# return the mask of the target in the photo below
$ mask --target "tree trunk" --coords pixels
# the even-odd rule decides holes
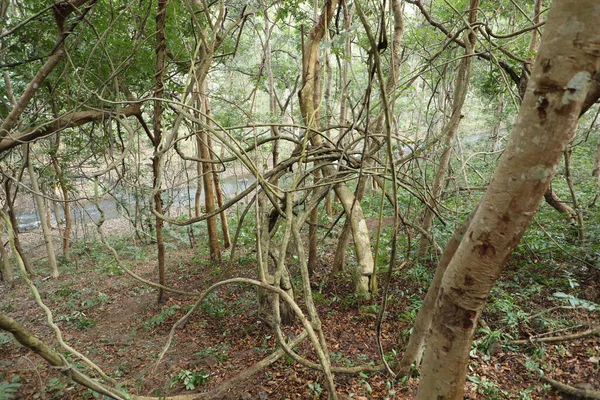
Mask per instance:
[[[319,54],[319,44],[324,35],[325,29],[329,26],[337,5],[337,0],[330,0],[325,3],[321,16],[311,30],[303,51],[303,87],[299,93],[301,113],[305,124],[308,128],[306,134],[310,136],[311,143],[316,147],[323,146],[323,139],[311,129],[318,127],[316,117],[319,105],[315,101],[314,94],[317,89],[316,83]],[[344,183],[334,184],[334,190],[343,207],[345,212],[350,220],[358,262],[358,268],[356,276],[356,292],[366,298],[370,298],[370,282],[374,267],[374,262],[371,249],[368,230],[360,204],[356,202],[353,194]],[[322,166],[323,177],[328,178],[334,176],[337,171],[331,164]]]
[[[474,212],[465,220],[465,222],[455,230],[449,242],[446,246],[441,256],[433,278],[422,305],[419,311],[411,332],[407,346],[401,359],[395,369],[395,373],[399,376],[408,376],[413,365],[418,368],[422,357],[423,349],[432,321],[434,310],[435,301],[438,294],[442,279],[449,263],[453,257],[471,222]]]
[[[155,50],[156,56],[155,81],[156,87],[154,92],[153,135],[152,139],[155,153],[152,159],[154,202],[155,211],[161,216],[163,213],[163,208],[160,185],[161,163],[161,155],[159,148],[162,141],[162,116],[163,110],[162,99],[164,92],[164,87],[163,78],[165,66],[166,43],[165,36],[166,13],[169,0],[158,0],[156,16],[156,46]],[[165,249],[163,235],[163,221],[160,217],[156,216],[155,220],[159,281],[160,285],[166,285]],[[163,288],[160,288],[157,302],[161,303],[165,301]]]
[[[4,241],[1,234],[0,236],[0,257],[2,258],[3,266],[3,280],[7,282],[12,282],[14,278],[12,268],[10,264],[8,253],[4,245]],[[5,228],[4,221],[0,221],[0,232],[4,232]]]
[[[471,343],[477,320],[492,287],[499,276],[505,263],[522,236],[537,208],[554,174],[554,170],[574,132],[592,77],[596,76],[600,67],[600,54],[597,50],[600,36],[596,28],[600,15],[596,0],[575,1],[564,0],[553,3],[547,19],[544,36],[516,124],[507,147],[501,158],[492,180],[468,229],[444,275],[436,302],[432,325],[426,349],[417,399],[462,399]]]
[[[11,180],[7,179],[4,181],[4,185],[6,197],[6,202],[8,214],[12,227],[13,231],[14,243],[15,248],[21,257],[27,273],[31,276],[36,275],[32,268],[29,258],[25,253],[21,245],[19,233],[18,222],[14,208],[14,204],[10,186],[11,186]],[[17,188],[16,192],[19,190]]]
[[[25,155],[25,161],[27,164],[27,169],[31,182],[31,186],[33,191],[33,195],[41,224],[45,245],[47,252],[48,261],[51,272],[51,276],[54,278],[58,278],[60,274],[58,269],[54,247],[52,240],[52,235],[50,226],[49,226],[45,215],[46,211],[44,205],[44,200],[40,191],[40,188],[38,184],[38,177],[34,170],[30,155],[29,145],[25,145],[24,151]]]
[[[221,208],[224,204],[222,191],[218,172],[216,171],[215,164],[210,164],[212,175],[211,176],[214,186],[214,194],[216,199],[217,207]],[[223,211],[219,214],[223,236],[223,244],[224,248],[229,248],[231,245],[231,241],[229,232],[229,228],[226,211]],[[207,125],[211,126],[210,111],[210,105],[207,97],[205,94],[204,98],[206,117],[207,115]],[[207,144],[210,154],[210,159],[214,159],[213,154],[214,150],[211,137],[207,133]],[[218,261],[221,257],[219,248]],[[218,233],[217,235],[217,247],[218,245]]]
[[[461,60],[457,72],[451,116],[449,120],[442,130],[444,139],[438,169],[431,187],[430,200],[430,205],[435,206],[441,194],[449,165],[453,142],[457,132],[462,115],[462,109],[465,101],[469,86],[471,66],[476,40],[476,35],[474,31],[470,31],[465,40],[465,52],[464,56]],[[429,233],[433,226],[434,212],[429,208],[425,208],[422,228]],[[432,243],[424,236],[422,236],[419,243],[418,254],[419,258],[425,257]],[[469,25],[472,26],[477,22],[477,14],[478,0],[471,0],[469,16]]]
[[[213,176],[212,164],[207,162],[202,162],[202,172],[206,213],[212,213],[216,208],[216,203],[215,182]],[[217,215],[207,218],[208,238],[210,257],[212,261],[220,262],[221,258],[221,254],[218,236]],[[200,128],[198,133],[200,140],[200,148],[201,158],[207,160],[212,159],[212,153],[209,147],[209,142],[208,135],[205,129]],[[205,99],[204,86],[198,88],[200,109],[207,113],[207,100]]]
[[[72,227],[72,222],[70,206],[68,189],[65,183],[65,177],[63,176],[62,169],[59,164],[56,152],[57,152],[60,146],[60,133],[58,133],[55,140],[54,149],[50,153],[52,164],[59,183],[60,193],[62,196],[62,205],[64,216],[64,226],[61,233],[62,239],[62,243],[63,255],[67,261],[70,260],[70,239]],[[57,226],[62,227],[56,214]]]

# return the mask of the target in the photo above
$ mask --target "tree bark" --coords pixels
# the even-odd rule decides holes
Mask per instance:
[[[337,0],[328,0],[324,6],[321,16],[311,30],[303,50],[303,87],[299,93],[301,113],[305,124],[308,128],[306,134],[310,136],[311,144],[316,147],[323,146],[323,140],[313,130],[317,125],[316,115],[318,111],[318,104],[314,100],[314,95],[316,88],[317,68],[319,56],[319,44],[324,35],[325,29],[329,26],[337,5]],[[374,262],[371,249],[369,234],[361,206],[356,202],[353,194],[344,183],[334,184],[334,190],[343,207],[345,212],[350,220],[358,262],[358,268],[356,276],[356,293],[370,298],[370,282],[374,267]],[[330,163],[321,167],[325,179],[334,176],[337,171]]]
[[[216,208],[216,197],[215,184],[212,167],[212,163],[202,162],[202,172],[206,213],[213,213]],[[207,218],[208,237],[210,257],[213,262],[220,262],[221,258],[221,254],[218,235],[217,216],[215,215]],[[200,140],[200,153],[202,159],[212,159],[212,153],[209,147],[209,139],[206,130],[202,129],[198,133]],[[205,99],[204,84],[202,88],[198,88],[199,96],[199,102],[202,106],[201,109],[207,112],[207,100]]]
[[[508,145],[501,158],[492,180],[468,229],[444,275],[438,296],[424,360],[417,399],[462,399],[471,343],[477,320],[492,287],[499,276],[507,259],[519,241],[539,204],[577,124],[592,78],[596,76],[600,67],[600,33],[597,28],[600,12],[595,0],[576,1],[564,0],[553,4],[548,16],[543,39],[519,114]]]
[[[28,256],[24,252],[22,245],[20,241],[19,234],[18,222],[14,208],[13,195],[11,192],[11,180],[7,178],[4,182],[4,186],[6,197],[6,202],[8,214],[12,227],[13,231],[14,243],[15,248],[21,257],[22,260],[25,267],[25,269],[30,276],[36,275],[31,266],[31,263]]]
[[[394,372],[399,376],[407,376],[410,372],[410,370],[413,365],[418,368],[422,357],[424,345],[430,328],[433,316],[435,303],[444,274],[471,222],[474,211],[453,233],[441,256],[433,278],[419,311],[411,332],[408,343],[402,357],[396,367]]]
[[[465,102],[469,86],[471,66],[476,42],[476,33],[471,29],[466,36],[464,57],[461,60],[457,72],[451,116],[449,120],[442,130],[444,139],[438,168],[431,187],[430,202],[432,206],[437,202],[441,194],[449,165],[453,142],[457,132],[462,115],[462,109]],[[422,228],[426,231],[430,231],[433,225],[434,211],[427,207],[424,212]],[[479,0],[471,0],[468,22],[471,27],[477,22],[477,9],[479,4]],[[418,256],[420,258],[424,257],[432,244],[427,237],[422,236],[419,243]]]
[[[46,212],[45,213],[44,201],[38,183],[38,177],[34,170],[30,155],[29,145],[25,145],[24,154],[25,152],[25,161],[27,164],[27,170],[30,178],[33,195],[40,220],[44,239],[44,241],[47,252],[48,261],[51,272],[51,276],[54,278],[58,278],[60,274],[58,269],[54,247],[52,239],[52,235],[50,227],[45,216]]]
[[[155,50],[156,56],[155,80],[153,124],[153,135],[152,139],[155,154],[152,159],[154,195],[153,197],[155,210],[159,215],[163,215],[163,208],[160,185],[161,165],[161,154],[159,150],[162,140],[162,116],[163,110],[162,99],[164,92],[164,87],[163,78],[165,66],[166,43],[165,34],[166,13],[169,0],[158,0],[156,16],[156,46]],[[163,228],[164,222],[158,215],[155,218],[159,283],[164,286],[166,282],[165,249],[163,234]],[[157,300],[160,304],[165,301],[164,296],[164,291],[160,287]]]

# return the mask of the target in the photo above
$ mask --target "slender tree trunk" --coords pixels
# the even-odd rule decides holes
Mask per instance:
[[[161,165],[161,155],[159,148],[162,141],[162,116],[163,110],[162,99],[164,92],[164,87],[163,78],[165,66],[166,43],[165,36],[166,13],[168,4],[168,0],[158,0],[156,16],[156,47],[155,51],[156,55],[155,80],[156,87],[154,93],[153,135],[152,139],[155,153],[152,159],[153,183],[155,193],[153,198],[155,210],[158,214],[163,215],[163,206],[160,187]],[[157,215],[155,219],[159,282],[162,286],[166,284],[165,248],[163,234],[163,229],[164,221]],[[165,301],[163,288],[160,288],[157,302],[161,303]]]
[[[48,260],[51,272],[51,276],[54,278],[58,278],[60,274],[58,269],[54,247],[52,240],[52,234],[45,215],[46,211],[44,205],[44,200],[41,194],[37,175],[34,170],[29,151],[29,145],[25,145],[24,154],[25,152],[25,161],[27,164],[27,170],[30,178],[33,195],[40,220],[44,239],[45,246],[47,251]]]
[[[597,189],[597,192],[590,204],[590,208],[594,206],[600,195],[600,138],[597,144],[596,148],[592,173],[592,177],[595,178],[595,185]]]
[[[21,257],[27,273],[31,276],[36,275],[32,268],[29,258],[25,253],[22,246],[19,233],[18,222],[14,208],[13,194],[11,192],[11,180],[7,179],[4,182],[4,186],[6,197],[6,202],[8,214],[12,227],[13,231],[14,243],[15,248]]]
[[[202,172],[205,201],[205,208],[207,213],[212,213],[216,208],[216,203],[215,182],[213,176],[212,164],[205,161],[202,165]],[[210,259],[216,262],[220,262],[221,258],[221,254],[218,236],[217,215],[207,218],[208,236]],[[200,151],[202,159],[212,159],[212,153],[209,147],[209,142],[208,135],[205,129],[200,129],[198,134],[200,139]],[[202,106],[201,109],[207,111],[207,103],[205,99],[204,86],[198,89],[199,95],[199,101]]]
[[[571,162],[570,164],[571,151],[567,149],[564,152],[565,175],[565,179],[569,188],[571,196],[572,202],[575,212],[577,236],[577,240],[581,242],[584,238],[584,224],[583,215],[574,187],[571,174]]]
[[[492,180],[468,229],[444,275],[434,309],[434,314],[424,359],[417,399],[462,399],[471,343],[477,320],[491,289],[534,214],[554,174],[555,169],[574,131],[592,79],[600,70],[600,54],[596,51],[600,36],[597,26],[600,16],[600,11],[595,0],[564,0],[553,3],[546,22],[544,37],[510,141],[501,158]]]
[[[4,245],[4,240],[1,234],[0,236],[0,257],[2,258],[3,266],[3,280],[7,282],[12,282],[14,278],[12,269],[9,258],[8,253]],[[5,226],[4,221],[0,221],[0,232],[3,233],[6,227]]]
[[[317,265],[318,259],[318,243],[317,239],[318,223],[318,206],[313,208],[310,213],[309,220],[309,228],[308,241],[309,247],[308,258],[308,262],[307,264],[309,275],[312,276],[314,272]],[[320,172],[316,170],[313,176],[315,185],[319,182],[320,178]]]
[[[401,46],[404,30],[404,23],[402,13],[401,4],[399,0],[392,0],[391,5],[394,17],[394,31],[391,43],[391,59],[390,61],[391,69],[386,81],[385,88],[385,92],[389,98],[387,102],[391,114],[394,105],[396,96],[392,95],[397,84],[401,59]],[[345,264],[345,256],[350,238],[350,228],[349,220],[346,219],[341,233],[338,239],[338,244],[336,248],[332,270],[334,272],[342,271]],[[363,174],[357,184],[355,195],[358,203],[363,199],[366,189],[367,181],[367,176]],[[377,116],[374,123],[375,127],[373,131],[379,134],[383,132],[383,125],[385,114],[385,110],[381,110]],[[377,150],[377,146],[375,145],[369,149],[369,152]],[[368,160],[364,161],[369,165],[373,163]]]
[[[72,220],[70,206],[68,189],[66,184],[65,179],[56,154],[60,146],[60,133],[58,133],[55,140],[54,151],[50,152],[51,161],[59,183],[60,193],[62,197],[62,205],[64,216],[64,225],[61,231],[63,255],[67,261],[70,260],[70,241],[72,226]],[[58,217],[56,215],[57,222],[57,226],[61,227]]]
[[[198,217],[202,215],[201,204],[201,198],[203,185],[202,170],[202,163],[197,161],[196,165],[197,181],[197,185],[196,189],[194,202],[195,206],[195,216]],[[201,140],[199,135],[196,135],[196,150],[197,158],[201,159],[202,155],[201,151],[202,145]]]
[[[215,164],[210,164],[211,172],[211,176],[214,186],[214,193],[217,205],[220,209],[224,204],[222,192],[219,175],[215,168]],[[229,226],[226,211],[222,211],[219,215],[220,217],[223,236],[223,244],[224,248],[229,248],[231,245],[231,241],[229,231]],[[205,94],[204,98],[205,110],[207,118],[207,125],[211,126],[210,111],[210,105],[207,97]],[[211,136],[207,134],[207,144],[210,154],[210,159],[214,159],[213,155],[214,151]],[[220,248],[219,250],[218,258],[220,261]],[[218,233],[217,235],[217,247],[218,245]]]
[[[465,41],[465,53],[458,68],[455,85],[451,116],[449,120],[442,130],[444,139],[438,168],[431,187],[430,200],[430,204],[434,207],[440,196],[443,188],[443,184],[446,178],[451,156],[453,143],[462,117],[462,109],[465,102],[469,86],[471,66],[476,40],[476,35],[474,31],[470,31]],[[426,208],[424,212],[423,222],[422,226],[424,230],[430,232],[433,225],[434,213],[430,208]],[[418,256],[420,258],[424,257],[432,244],[425,236],[422,236],[419,243]],[[477,22],[477,14],[478,0],[476,1],[471,1],[469,16],[469,25],[472,26]]]

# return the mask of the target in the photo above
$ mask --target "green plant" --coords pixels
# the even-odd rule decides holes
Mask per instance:
[[[590,311],[600,310],[600,306],[599,305],[576,297],[572,295],[566,294],[562,292],[557,292],[552,295],[555,297],[561,299],[566,302],[568,302],[571,307],[578,307],[583,308]]]
[[[310,391],[313,395],[314,396],[318,398],[324,391],[323,387],[317,382],[309,382],[308,385]]]
[[[21,386],[21,376],[14,376],[10,382],[2,381],[0,383],[0,400],[10,400],[16,398],[18,391]]]
[[[175,315],[176,311],[181,308],[179,305],[173,305],[163,309],[156,315],[152,317],[144,323],[144,326],[149,329],[153,329],[160,325],[173,315]]]
[[[359,375],[362,379],[358,382],[363,386],[364,391],[365,391],[368,393],[372,393],[373,390],[367,379],[370,377],[365,373],[360,371]]]
[[[481,378],[477,376],[468,376],[468,380],[476,384],[477,386],[477,392],[486,396],[485,398],[489,400],[500,400],[508,398],[508,392],[499,388],[497,383],[489,380],[485,377]]]
[[[0,332],[0,346],[11,342],[12,340],[12,335],[9,334],[4,332]]]
[[[205,384],[209,381],[210,376],[201,370],[197,371],[183,370],[174,376],[172,380],[171,387],[179,383],[183,383],[186,390],[193,390],[197,387],[201,386]]]
[[[87,317],[85,313],[78,311],[74,311],[69,314],[64,314],[56,317],[55,320],[57,322],[64,321],[72,325],[74,325],[79,329],[84,329],[91,328],[97,325],[97,321],[95,321]]]
[[[194,354],[200,357],[204,357],[211,356],[217,358],[221,362],[225,361],[229,358],[228,351],[231,346],[229,343],[222,343],[217,347],[209,347],[198,351]]]
[[[213,292],[207,296],[202,304],[201,308],[202,312],[206,314],[212,318],[221,318],[227,315],[227,309],[223,300],[217,297],[217,295]]]

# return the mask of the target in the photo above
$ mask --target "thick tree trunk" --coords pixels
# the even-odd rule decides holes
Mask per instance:
[[[433,316],[435,303],[444,274],[472,220],[473,212],[465,221],[462,225],[455,230],[450,240],[446,246],[441,256],[433,278],[422,305],[418,313],[410,335],[408,343],[401,359],[396,367],[394,372],[399,376],[408,376],[413,365],[418,368],[421,360],[424,346],[431,324]]]
[[[444,275],[438,296],[424,360],[417,399],[462,399],[471,343],[477,320],[492,287],[498,278],[506,261],[519,241],[538,206],[554,174],[554,170],[572,136],[592,79],[600,70],[600,53],[598,47],[600,32],[597,28],[600,12],[595,0],[564,0],[553,4],[548,16],[543,39],[516,124],[492,180],[468,229]]]

